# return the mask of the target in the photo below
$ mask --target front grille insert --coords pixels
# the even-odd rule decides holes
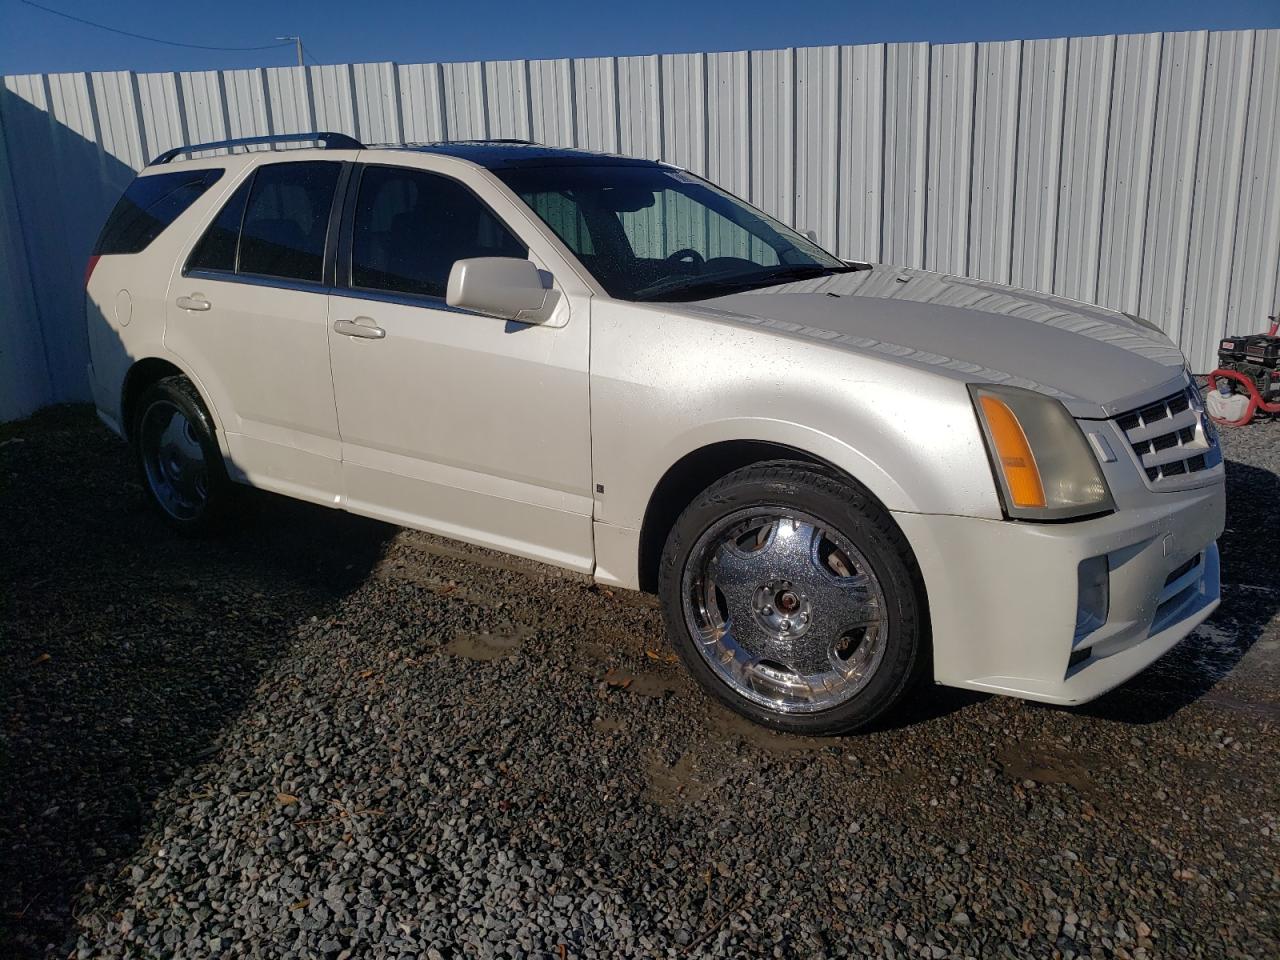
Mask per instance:
[[[1216,447],[1207,429],[1199,403],[1193,401],[1189,389],[1156,403],[1118,416],[1115,422],[1127,439],[1151,486],[1158,489],[1166,482],[1208,469],[1217,463],[1221,457],[1213,455]]]
[[[1168,586],[1178,580],[1186,574],[1200,565],[1201,561],[1201,556],[1197,553],[1169,574],[1166,579],[1164,586]]]
[[[1158,600],[1158,604],[1148,636],[1159,633],[1175,622],[1188,616],[1193,608],[1206,601],[1202,592],[1205,556],[1202,552],[1190,558],[1168,574]]]

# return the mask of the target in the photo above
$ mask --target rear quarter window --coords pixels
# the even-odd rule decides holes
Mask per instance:
[[[93,256],[140,253],[224,174],[222,168],[209,168],[137,177],[113,209],[95,245]]]
[[[186,270],[211,270],[225,272],[235,272],[240,231],[249,192],[253,182],[252,177],[235,191],[231,199],[226,202],[200,240],[187,261]]]

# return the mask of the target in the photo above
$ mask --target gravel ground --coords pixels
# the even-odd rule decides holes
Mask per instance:
[[[60,408],[0,431],[0,956],[525,957],[1262,957],[1280,954],[1280,785],[1275,733],[1280,722],[1280,570],[1274,558],[1280,491],[1280,423],[1228,432],[1230,512],[1224,543],[1225,603],[1211,623],[1126,687],[1081,710],[1064,710],[934,688],[873,732],[827,742],[771,734],[741,722],[700,696],[673,662],[649,600],[440,539],[257,494],[241,529],[215,542],[179,542],[146,512],[122,448],[83,408]]]

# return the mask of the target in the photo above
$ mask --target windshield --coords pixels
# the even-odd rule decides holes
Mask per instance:
[[[542,166],[494,171],[571,250],[611,296],[626,300],[692,300],[853,269],[797,232],[698,177],[678,169],[654,165],[599,164]]]

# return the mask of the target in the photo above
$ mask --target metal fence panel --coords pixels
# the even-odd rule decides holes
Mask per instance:
[[[836,248],[850,255],[877,260],[879,254],[883,211],[883,166],[885,45],[878,44],[841,48],[839,88],[840,139],[837,162],[837,173],[832,189],[836,198],[827,200],[839,210]]]
[[[969,192],[973,169],[974,111],[976,44],[955,44],[933,47],[930,58],[927,157],[927,187],[924,240],[924,265],[927,269],[951,273],[963,273],[967,271],[970,215]]]
[[[1189,352],[1203,356],[1216,346],[1219,332],[1200,322],[1203,317],[1224,316],[1232,274],[1231,261],[1241,190],[1241,174],[1253,47],[1250,33],[1212,34],[1208,40],[1205,84],[1197,141],[1204,146],[1196,154],[1190,221],[1186,290],[1182,299],[1181,340]]]
[[[1023,52],[1017,138],[1011,281],[1016,286],[1048,291],[1054,289],[1053,261],[1057,235],[1058,197],[1062,164],[1067,40],[1026,41]]]
[[[1059,214],[1054,248],[1053,273],[1055,290],[1069,297],[1091,303],[1098,299],[1101,230],[1113,70],[1115,58],[1115,37],[1073,38],[1068,45],[1062,143],[1063,154],[1058,197]]]
[[[1243,145],[1243,156],[1239,184],[1239,199],[1231,243],[1230,278],[1225,314],[1231,323],[1277,312],[1278,279],[1280,275],[1280,65],[1280,31],[1258,31],[1255,36]]]
[[[35,300],[25,235],[15,200],[12,171],[5,138],[0,137],[0,422],[23,416],[55,394],[46,355],[40,312]]]
[[[605,58],[429,64],[378,63],[151,74],[121,72],[4,77],[0,96],[0,418],[18,417],[46,403],[88,398],[81,278],[85,259],[108,208],[146,160],[173,146],[234,136],[333,129],[376,144],[506,136],[664,159],[709,177],[849,257],[881,260],[1024,286],[1145,315],[1171,334],[1200,371],[1210,368],[1221,333],[1261,329],[1266,314],[1276,312],[1280,267],[1280,30],[1157,34],[942,45],[915,43]],[[673,209],[652,231],[697,230]]]
[[[1118,37],[1115,44],[1102,202],[1098,300],[1132,313],[1140,309],[1146,216],[1152,178],[1157,99],[1163,38],[1158,34]]]
[[[922,267],[924,263],[924,240],[928,159],[927,142],[929,99],[929,45],[924,43],[888,45],[886,58],[884,156],[884,213],[879,259],[911,267]]]
[[[1007,284],[1011,276],[1015,198],[1015,165],[1018,140],[1018,120],[1022,89],[1020,82],[1023,49],[1020,41],[978,44],[970,199],[970,257],[963,273]]]

